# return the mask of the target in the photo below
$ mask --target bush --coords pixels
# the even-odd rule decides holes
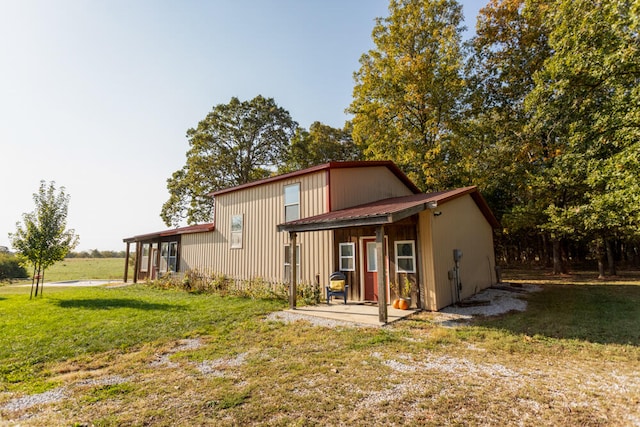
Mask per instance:
[[[0,253],[0,281],[4,281],[12,279],[23,279],[28,277],[28,274],[26,270],[19,262],[18,258],[14,255],[6,253]]]
[[[287,301],[289,294],[289,284],[280,282],[270,282],[260,277],[237,282],[225,275],[212,274],[195,270],[190,270],[183,274],[168,273],[160,279],[150,282],[151,286],[163,289],[175,289],[193,293],[209,293],[224,296],[233,296],[242,298],[263,299],[271,299]],[[320,289],[318,284],[299,283],[297,287],[297,299],[304,305],[313,305],[320,303]]]

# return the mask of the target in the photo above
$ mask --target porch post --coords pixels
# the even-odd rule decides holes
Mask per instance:
[[[294,232],[290,232],[290,260],[291,270],[289,292],[289,299],[290,309],[296,309],[296,297],[297,291],[296,287],[297,277],[297,234]]]
[[[377,275],[378,297],[379,319],[380,322],[386,324],[388,319],[387,311],[386,290],[386,279],[387,275],[385,258],[386,259],[384,240],[384,226],[382,225],[376,227],[376,242],[377,264]]]
[[[123,278],[124,283],[127,283],[128,277],[128,269],[129,257],[130,243],[128,242],[127,241],[126,246],[125,260],[124,275],[124,280]]]
[[[134,261],[134,274],[133,283],[136,284],[138,279],[139,269],[139,265],[141,261],[140,254],[141,256],[140,243],[136,241],[136,257]]]

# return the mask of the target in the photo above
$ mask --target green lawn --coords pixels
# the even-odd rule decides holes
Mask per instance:
[[[54,264],[45,271],[45,281],[50,282],[80,280],[99,279],[110,280],[123,280],[125,259],[123,258],[68,258]],[[28,274],[32,274],[34,270],[27,268]],[[22,283],[31,283],[30,279],[26,281],[22,281]]]
[[[289,323],[264,320],[267,313],[284,308],[284,302],[231,298],[154,289],[141,285],[111,288],[49,288],[41,299],[28,300],[28,288],[0,287],[0,420],[27,425],[437,425],[635,425],[640,419],[640,284],[572,286],[546,283],[542,292],[528,294],[529,309],[450,328],[438,325],[434,313],[418,313],[409,319],[384,328],[318,327],[304,321]],[[22,396],[47,391],[63,394],[60,400],[19,409],[6,406]]]
[[[140,286],[114,287],[47,288],[43,298],[29,299],[29,288],[9,287],[0,288],[0,390],[17,388],[30,389],[41,387],[47,376],[45,367],[49,364],[76,357],[86,357],[97,353],[137,348],[147,343],[173,340],[193,335],[214,334],[221,330],[240,328],[246,320],[254,320],[256,316],[280,307],[282,303],[271,301],[254,301],[246,299],[224,299],[209,295],[195,295],[173,291],[162,291]]]

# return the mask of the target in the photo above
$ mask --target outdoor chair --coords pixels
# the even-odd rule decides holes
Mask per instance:
[[[349,285],[346,282],[346,276],[342,272],[338,271],[331,274],[329,280],[329,284],[330,285],[326,286],[327,302],[328,306],[330,304],[330,300],[332,296],[336,296],[343,297],[345,305],[347,304],[347,297]]]

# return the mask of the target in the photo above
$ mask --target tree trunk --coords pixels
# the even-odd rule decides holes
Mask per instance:
[[[553,268],[553,273],[554,275],[562,273],[562,268],[560,240],[556,238],[553,238],[552,245]]]
[[[32,276],[32,283],[31,288],[30,299],[32,299],[33,295],[33,294],[36,272],[37,267],[35,263],[34,264],[34,270]]]
[[[550,267],[551,265],[551,260],[549,254],[548,246],[547,235],[546,233],[541,233],[542,247],[542,251],[541,252],[542,256],[541,263],[544,267]]]
[[[597,245],[598,272],[599,273],[598,278],[599,279],[604,279],[605,277],[605,247],[604,238],[598,242]]]
[[[610,276],[616,276],[617,274],[616,270],[614,253],[611,239],[605,239],[606,244],[605,242],[606,251],[608,266],[608,271]]]

